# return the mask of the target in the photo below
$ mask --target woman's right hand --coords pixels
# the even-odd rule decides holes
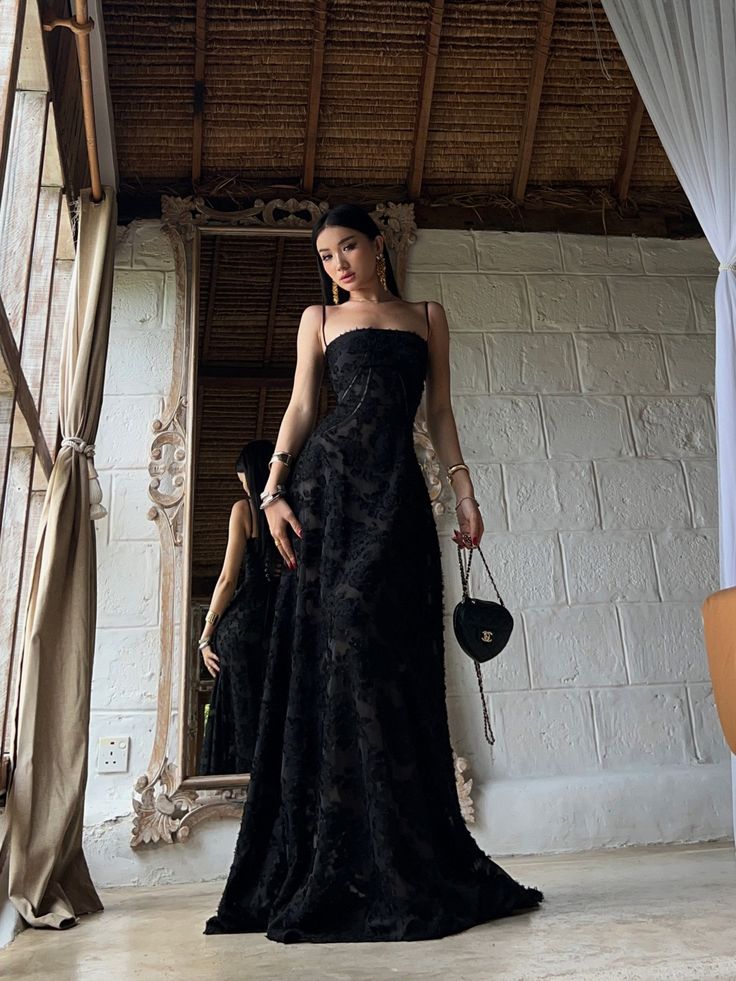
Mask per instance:
[[[301,525],[286,499],[282,497],[267,506],[264,510],[272,537],[277,548],[287,565],[292,570],[296,568],[296,558],[288,534],[289,525],[299,537],[303,537]]]
[[[201,652],[205,666],[213,678],[219,673],[219,660],[212,647],[209,645],[201,649]]]

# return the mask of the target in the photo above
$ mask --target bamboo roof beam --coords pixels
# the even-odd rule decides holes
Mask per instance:
[[[314,0],[314,20],[310,83],[309,84],[307,121],[304,144],[302,187],[305,193],[312,194],[314,189],[316,156],[316,147],[319,118],[321,90],[323,70],[327,20],[327,0]]]
[[[432,0],[426,37],[417,111],[412,144],[412,151],[407,180],[407,191],[409,200],[416,200],[420,196],[425,162],[432,103],[444,9],[444,0]]]
[[[545,72],[548,59],[557,0],[542,0],[541,4],[531,71],[520,141],[519,152],[511,192],[512,199],[518,204],[523,202],[528,181]]]
[[[644,105],[639,92],[635,88],[631,99],[617,171],[614,183],[613,192],[620,202],[624,202],[628,197],[632,173],[639,142],[644,109]]]
[[[192,182],[195,187],[201,179],[202,171],[203,145],[203,117],[205,93],[206,51],[206,28],[207,0],[197,0],[195,22],[195,52],[193,108],[192,163]]]

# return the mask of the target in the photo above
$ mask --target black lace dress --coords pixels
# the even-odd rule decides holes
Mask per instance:
[[[199,774],[225,774],[250,772],[257,731],[269,642],[279,581],[277,569],[271,570],[257,556],[255,539],[247,539],[239,584],[230,602],[213,632],[212,645],[219,660],[220,670],[214,681],[199,767]]]
[[[360,327],[339,334],[326,348],[327,371],[339,403],[314,429],[295,462],[289,485],[289,499],[304,529],[303,539],[291,533],[298,568],[285,569],[277,598],[259,730],[249,790],[233,862],[217,915],[208,920],[204,933],[262,932],[280,942],[390,941],[437,938],[539,904],[542,893],[518,884],[476,844],[462,817],[457,793],[445,698],[442,575],[439,544],[429,495],[413,444],[413,422],[427,376],[428,348],[424,336],[409,330]]]

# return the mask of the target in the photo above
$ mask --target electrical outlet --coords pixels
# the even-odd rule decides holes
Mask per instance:
[[[127,772],[130,738],[125,736],[115,738],[100,738],[98,744],[98,750],[97,773]]]

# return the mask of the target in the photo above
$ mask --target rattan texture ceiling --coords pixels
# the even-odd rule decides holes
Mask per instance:
[[[422,198],[428,200],[469,187],[508,192],[517,165],[542,16],[550,0],[328,0],[272,0],[246,3],[221,0],[145,1],[107,0],[103,4],[121,186],[130,189],[177,187],[193,178],[193,155],[199,154],[195,186],[244,189],[261,184],[299,186],[305,168],[305,142],[313,148],[314,190],[347,185],[401,186],[409,175],[418,132],[423,140],[420,181]],[[611,184],[619,163],[635,86],[601,5],[588,0],[556,0],[527,176],[529,187],[596,187]],[[633,190],[674,189],[679,184],[645,112],[628,186]],[[425,74],[431,19],[440,10],[431,85]],[[205,39],[197,67],[195,36],[198,22]],[[316,98],[316,124],[310,137],[309,108]],[[426,126],[419,120],[421,105],[428,106]],[[314,81],[315,57],[322,68]]]

